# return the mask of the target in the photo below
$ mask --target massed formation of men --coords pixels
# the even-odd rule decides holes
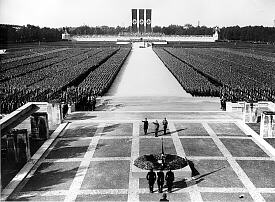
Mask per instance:
[[[28,88],[15,88],[9,87],[11,88],[0,88],[0,100],[1,114],[7,114],[17,109],[28,102],[38,102],[61,103],[66,103],[64,104],[74,103],[77,105],[85,107],[85,110],[94,110],[96,103],[96,98],[99,92],[92,88],[86,87],[70,87],[64,90],[60,90],[51,88],[34,88],[36,89]]]

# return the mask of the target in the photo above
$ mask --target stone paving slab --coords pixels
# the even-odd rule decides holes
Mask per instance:
[[[130,157],[131,155],[131,146],[132,142],[131,139],[100,139],[98,143],[93,157]]]
[[[266,201],[267,202],[274,202],[275,200],[275,193],[262,193],[262,195]]]
[[[237,201],[246,202],[252,202],[254,201],[249,194],[250,193],[202,193],[202,199],[205,201],[212,201],[229,202]],[[243,195],[243,198],[239,198],[240,195]]]
[[[241,166],[244,171],[248,176],[253,183],[257,188],[264,188],[262,187],[271,188],[275,188],[275,162],[273,161],[253,160],[244,161],[240,160],[237,160],[238,164]]]
[[[113,161],[109,160],[111,161],[105,161],[91,162],[86,175],[82,184],[81,189],[119,189],[127,189],[128,187],[129,181],[130,161],[125,160],[123,161]]]
[[[233,123],[209,123],[209,125],[218,136],[246,136],[244,132],[237,126]]]
[[[159,137],[151,137],[153,138],[140,139],[139,155],[142,156],[142,155],[146,155],[154,153],[161,153],[161,146],[162,148],[161,138]],[[174,154],[176,154],[176,152],[172,138],[165,138],[163,139],[164,145],[164,149],[165,153]]]
[[[132,123],[108,123],[107,126],[105,126],[101,135],[104,136],[130,136],[132,135],[133,125]]]
[[[94,194],[92,195],[78,195],[78,198],[77,196],[76,201],[126,201],[128,200],[128,196],[125,194]]]
[[[214,142],[211,138],[180,138],[180,140],[187,156],[222,156],[222,154]]]
[[[55,146],[55,148],[70,147],[88,147],[90,142],[86,140],[77,139],[71,140],[73,139],[67,140],[69,139],[65,140],[62,140],[64,139],[60,140],[60,138]]]
[[[228,162],[223,160],[194,160],[193,162],[197,171],[201,175],[207,174],[221,168],[225,167],[225,168],[216,172],[212,174],[207,175],[201,179],[203,180],[198,183],[199,188],[200,187],[243,187],[243,185],[236,174],[230,166]]]
[[[205,129],[203,127],[201,123],[176,123],[175,126],[177,130],[179,136],[209,136],[209,135]]]
[[[88,146],[83,146],[85,147],[63,147],[55,148],[50,152],[46,158],[49,159],[72,158],[79,158],[84,157],[85,154],[87,150]]]
[[[62,136],[62,138],[66,138],[85,137],[93,137],[97,128],[97,124],[86,124],[88,125],[80,124],[70,124],[70,126],[65,132]]]
[[[246,157],[267,157],[268,155],[253,141],[249,139],[226,139],[220,138],[220,139],[222,142],[232,155],[232,156],[239,157],[245,156]]]
[[[22,190],[23,192],[32,191],[43,191],[60,190],[69,189],[70,185],[75,176],[77,170],[79,166],[79,162],[70,162],[66,163],[42,163],[31,178],[29,179],[25,185]]]
[[[173,201],[187,202],[191,201],[190,197],[188,193],[175,193],[169,194],[168,192],[167,197],[167,199],[172,202]],[[154,201],[159,202],[162,197],[163,194],[161,193],[155,193],[153,194],[147,193],[143,194],[139,194],[139,200],[142,201]]]
[[[58,195],[50,196],[42,196],[39,194],[34,194],[31,192],[27,193],[21,193],[15,198],[13,198],[13,201],[64,201],[65,197],[65,196]]]

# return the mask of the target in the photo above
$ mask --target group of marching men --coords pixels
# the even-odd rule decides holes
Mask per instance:
[[[268,101],[275,102],[275,89],[269,88],[258,88],[254,87],[249,89],[244,87],[237,87],[233,88],[228,86],[224,86],[220,91],[220,95],[221,109],[225,110],[226,108],[226,102],[235,102],[240,101],[251,102],[264,101]]]

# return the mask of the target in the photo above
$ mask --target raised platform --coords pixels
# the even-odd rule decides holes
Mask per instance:
[[[275,164],[275,155],[263,146],[261,142],[254,138],[254,135],[240,119],[231,113],[220,111],[138,111],[140,106],[136,106],[136,111],[111,111],[77,112],[73,113],[66,118],[67,126],[47,149],[36,165],[32,168],[9,198],[11,200],[23,200],[44,201],[48,200],[85,201],[159,201],[161,194],[157,193],[157,184],[153,195],[149,193],[148,185],[145,177],[146,171],[136,168],[132,162],[139,156],[144,154],[157,153],[161,152],[161,138],[163,138],[165,152],[187,157],[193,166],[175,172],[176,177],[172,193],[167,195],[170,201],[238,201],[240,195],[244,195],[244,200],[251,201],[273,201],[275,197],[275,180],[274,176]],[[163,135],[162,126],[158,137],[154,137],[154,128],[152,123],[155,119],[162,120],[165,115],[169,122],[167,135]],[[149,128],[148,135],[143,134],[142,120],[146,115],[149,120]],[[167,107],[174,104],[168,99],[164,102]],[[127,100],[116,98],[117,103]],[[149,109],[148,102],[142,105]],[[127,98],[129,106],[131,103],[130,98]],[[163,191],[167,191],[166,185]],[[187,182],[183,178],[188,178]]]

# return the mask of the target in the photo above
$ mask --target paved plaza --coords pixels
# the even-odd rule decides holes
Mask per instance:
[[[174,183],[173,192],[168,194],[168,200],[174,201],[275,201],[275,157],[255,139],[240,120],[232,118],[220,119],[205,118],[203,112],[194,115],[182,112],[170,114],[169,127],[169,133],[164,136],[162,130],[159,137],[154,137],[152,122],[157,118],[160,122],[166,112],[153,112],[154,120],[151,116],[149,120],[150,125],[148,135],[144,135],[140,116],[147,116],[150,112],[137,113],[136,117],[130,112],[124,112],[122,117],[120,112],[110,112],[117,120],[109,119],[107,115],[100,119],[95,118],[101,112],[76,112],[67,118],[68,125],[56,139],[39,162],[38,166],[32,170],[24,181],[12,196],[10,200],[23,200],[46,201],[50,200],[81,201],[159,201],[162,195],[157,192],[157,186],[155,185],[153,194],[149,193],[148,185],[146,179],[134,173],[135,167],[132,162],[141,155],[161,152],[161,138],[163,138],[165,152],[188,158],[194,167],[191,173],[200,180],[192,180],[190,176],[187,182],[183,181],[183,177],[177,176]],[[223,169],[213,173],[212,172],[223,167]],[[242,200],[238,197],[243,194]],[[226,112],[220,115],[226,116]],[[164,191],[168,191],[165,186]]]

